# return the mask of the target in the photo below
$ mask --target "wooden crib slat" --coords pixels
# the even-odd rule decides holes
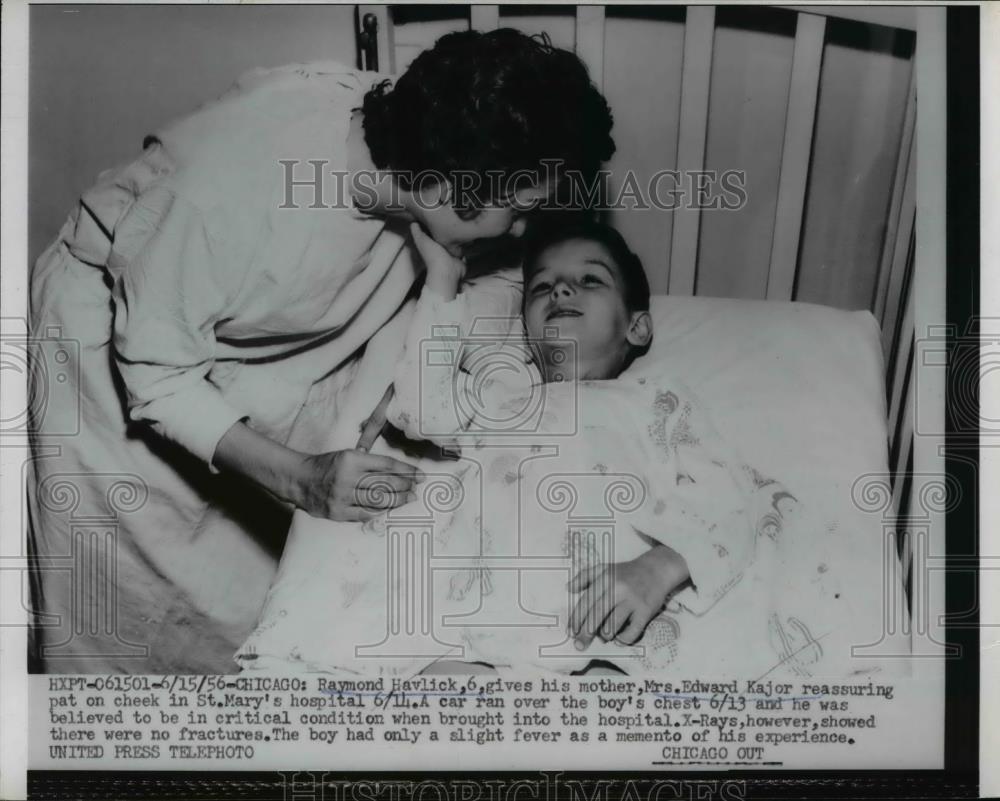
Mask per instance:
[[[898,285],[899,277],[893,275],[892,268],[895,254],[901,242],[906,245],[913,222],[915,196],[913,184],[914,151],[913,144],[916,110],[915,83],[915,70],[911,68],[910,83],[894,179],[886,232],[881,254],[871,312],[885,326],[890,287],[894,276]],[[895,296],[896,307],[892,314],[898,313],[899,298]]]
[[[703,170],[707,133],[715,9],[711,6],[688,6],[686,17],[682,69],[682,80],[676,169],[684,176]],[[668,293],[676,295],[693,295],[695,291],[700,215],[700,209],[681,207],[674,210],[668,285]],[[692,202],[694,197],[685,197],[685,206]]]
[[[499,27],[499,5],[472,5],[470,8],[470,29],[478,31],[488,31],[493,30]]]
[[[599,89],[603,89],[605,45],[605,10],[603,6],[589,5],[579,5],[577,9],[576,17],[575,50],[577,55],[586,66],[592,81]]]
[[[825,17],[801,13],[798,17],[785,126],[777,203],[766,294],[767,299],[791,300],[794,287],[811,154],[825,32]]]
[[[828,5],[820,7],[805,5],[793,5],[781,7],[791,10],[815,14],[822,14],[827,17],[850,20],[860,22],[916,31],[917,27],[917,8],[904,4],[892,6]]]

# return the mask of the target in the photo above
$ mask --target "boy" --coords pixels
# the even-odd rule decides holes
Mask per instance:
[[[335,623],[315,668],[368,674],[467,673],[525,667],[577,673],[610,669],[634,674],[715,677],[848,675],[870,667],[851,658],[858,611],[850,602],[851,575],[837,569],[825,542],[807,529],[829,524],[821,509],[806,510],[783,486],[734,458],[711,429],[699,404],[659,360],[625,369],[652,341],[648,286],[638,260],[615,231],[590,222],[544,233],[529,244],[523,267],[522,335],[479,336],[469,303],[455,302],[466,268],[416,229],[413,236],[427,265],[427,280],[412,318],[404,356],[396,366],[395,394],[361,439],[371,438],[387,419],[409,436],[461,451],[457,468],[444,482],[429,476],[412,503],[366,521],[362,530],[338,536],[336,556],[317,571],[313,596]],[[372,476],[372,491],[393,491],[392,476]],[[296,644],[282,659],[301,661]]]
[[[594,657],[642,658],[649,648],[626,652],[619,646],[635,644],[669,597],[685,589],[689,607],[708,608],[737,578],[754,540],[740,487],[717,454],[707,456],[713,435],[696,427],[692,404],[673,391],[662,392],[644,379],[615,381],[652,340],[648,282],[640,262],[614,228],[582,221],[534,236],[524,259],[523,336],[515,333],[484,343],[475,339],[467,307],[456,302],[466,266],[414,226],[411,233],[428,270],[385,417],[409,439],[432,441],[463,453],[456,475],[466,499],[460,508],[438,517],[434,554],[459,560],[462,569],[435,571],[435,619],[445,613],[463,644],[465,656],[495,664],[530,663],[552,668],[585,668]],[[600,543],[567,525],[566,510],[542,509],[533,497],[553,474],[601,478],[605,488],[576,504],[570,516],[601,514],[590,502],[613,487],[629,485],[647,500],[611,513],[609,535]],[[698,487],[685,493],[696,500],[671,500],[680,475]],[[447,364],[463,366],[463,370],[434,368],[425,362],[430,350]],[[567,652],[553,631],[568,628],[574,642]],[[671,531],[659,541],[638,531],[666,526]],[[365,523],[370,534],[384,530],[385,516]],[[533,560],[527,570],[508,560],[514,555]],[[529,449],[519,463],[514,453],[518,443]],[[534,416],[518,419],[519,410],[536,409]],[[596,636],[617,646],[593,643]],[[511,613],[518,605],[529,614]],[[548,458],[534,458],[543,448]]]

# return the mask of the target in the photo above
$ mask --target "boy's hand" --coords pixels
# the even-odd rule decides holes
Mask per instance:
[[[450,254],[447,250],[425,233],[418,223],[412,223],[410,228],[415,247],[425,264],[427,272],[425,286],[448,301],[455,298],[461,281],[466,271],[466,266],[464,261]]]
[[[387,420],[387,409],[394,395],[394,385],[390,384],[376,408],[362,425],[360,431],[360,437],[356,446],[356,450],[368,452],[385,428]]]
[[[598,565],[579,572],[569,583],[570,591],[582,593],[570,615],[569,624],[570,634],[575,637],[577,649],[584,650],[598,634],[605,641],[616,640],[623,644],[632,645],[640,639],[647,625],[661,610],[668,596],[689,579],[688,568],[682,556],[668,546],[658,545],[632,561]]]

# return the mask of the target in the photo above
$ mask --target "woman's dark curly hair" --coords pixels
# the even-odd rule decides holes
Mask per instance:
[[[613,122],[608,104],[589,78],[585,67],[575,54],[552,46],[547,36],[532,37],[510,28],[484,32],[466,31],[448,34],[418,56],[391,88],[387,80],[366,93],[363,104],[365,138],[376,167],[415,174],[434,170],[447,176],[457,172],[473,172],[489,183],[489,174],[508,176],[520,170],[537,171],[545,159],[557,159],[564,170],[578,170],[588,181],[616,149],[610,134]]]

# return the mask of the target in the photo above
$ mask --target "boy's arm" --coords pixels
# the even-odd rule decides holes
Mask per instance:
[[[444,301],[453,301],[457,295],[459,286],[466,273],[466,265],[461,259],[452,256],[446,250],[423,231],[419,224],[412,222],[410,229],[414,244],[426,267],[426,276],[424,289],[432,292]]]
[[[601,564],[580,572],[570,581],[569,590],[579,593],[576,604],[570,614],[569,622],[570,632],[581,650],[587,647],[598,633],[606,642],[615,639],[630,646],[639,640],[648,624],[660,613],[668,597],[689,581],[689,572],[684,558],[676,551],[664,544],[656,544],[637,558],[623,562]]]
[[[651,497],[642,505],[641,517],[632,520],[634,527],[652,547],[631,561],[602,565],[574,577],[570,588],[582,593],[571,616],[571,632],[583,648],[597,635],[630,644],[638,640],[647,624],[660,613],[667,599],[682,590],[676,599],[698,615],[708,610],[740,579],[753,556],[755,534],[748,505],[750,501],[737,467],[694,400],[670,391],[654,393],[653,412],[648,430],[649,464]]]
[[[596,636],[630,645],[638,641],[649,623],[661,612],[668,599],[683,590],[676,599],[697,615],[706,612],[740,579],[752,554],[753,533],[747,525],[741,506],[733,514],[721,497],[722,515],[715,522],[701,509],[679,493],[672,498],[657,498],[649,502],[663,519],[660,525],[645,525],[645,530],[662,532],[659,537],[643,536],[653,544],[647,551],[632,560],[601,564],[580,572],[570,582],[570,591],[580,593],[569,620],[570,631],[581,651]],[[720,479],[698,471],[700,480],[719,489]]]
[[[461,389],[462,376],[458,368],[463,346],[462,305],[457,299],[447,302],[434,292],[425,287],[416,305],[404,352],[395,368],[391,396],[385,411],[387,421],[412,440],[428,440],[450,448],[454,434],[464,429],[469,422],[464,408],[456,404],[456,395]]]
[[[387,420],[411,439],[429,440],[450,448],[454,446],[453,435],[465,429],[470,421],[469,404],[459,403],[460,393],[464,393],[467,376],[460,370],[462,360],[471,349],[465,347],[467,338],[478,318],[509,318],[516,313],[520,302],[520,284],[508,273],[489,275],[463,283],[465,264],[451,255],[414,225],[413,232],[414,242],[428,269],[424,286],[415,308],[403,355],[395,370],[393,395],[386,408]]]
[[[650,513],[640,527],[650,537],[669,545],[682,555],[689,571],[690,587],[677,600],[697,615],[707,611],[739,581],[753,557],[755,532],[752,522],[751,501],[739,464],[693,398],[674,396],[676,403],[667,426],[665,440],[654,444],[660,457],[654,486],[659,489],[650,507]]]
[[[412,223],[410,229],[414,245],[426,268],[425,282],[415,308],[402,357],[396,366],[393,383],[379,408],[384,409],[385,419],[412,440],[428,440],[447,447],[453,447],[452,434],[463,429],[467,423],[454,403],[460,355],[465,333],[463,306],[458,291],[466,270],[466,263],[452,255],[425,233],[417,223]]]

